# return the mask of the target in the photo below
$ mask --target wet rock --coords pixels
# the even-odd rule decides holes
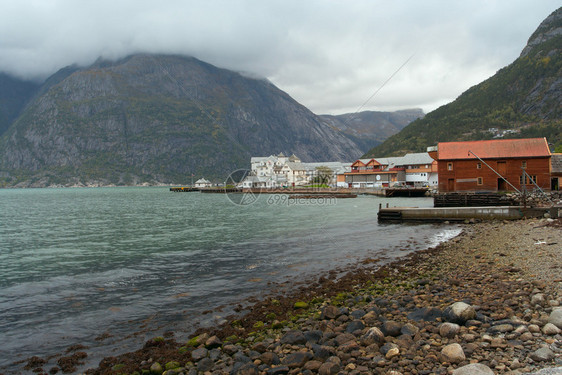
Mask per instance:
[[[163,368],[161,364],[157,362],[154,362],[150,367],[150,372],[154,374],[162,374],[163,372]]]
[[[501,324],[493,326],[490,328],[490,332],[495,333],[505,333],[513,331],[514,329],[513,325],[509,324]]]
[[[348,324],[346,328],[346,332],[351,333],[362,330],[366,327],[365,326],[360,320],[353,320]]]
[[[250,363],[246,363],[235,369],[230,373],[233,375],[259,375],[259,370],[254,364]],[[209,369],[202,372],[209,371],[211,371]],[[198,371],[202,371],[199,369],[198,367]]]
[[[205,372],[210,371],[213,367],[215,363],[211,358],[203,358],[202,360],[197,363],[197,370],[201,372]]]
[[[533,361],[538,362],[549,361],[553,359],[554,357],[554,353],[547,347],[541,347],[531,354],[530,357]]]
[[[281,339],[281,344],[297,345],[301,344],[305,344],[307,340],[302,332],[297,330],[293,330],[286,333]]]
[[[325,362],[325,363],[321,365],[318,371],[318,375],[334,375],[338,374],[341,368],[339,364],[331,362]]]
[[[236,352],[232,357],[236,363],[248,363],[252,361],[249,357],[245,355],[241,352]]]
[[[208,351],[207,349],[202,347],[202,348],[195,349],[191,354],[192,358],[194,362],[197,362],[204,358],[208,356]]]
[[[345,333],[338,335],[334,340],[336,346],[340,346],[345,344],[351,341],[355,340],[355,336],[351,334],[347,333]]]
[[[384,334],[383,333],[380,329],[376,327],[371,327],[366,333],[363,337],[362,340],[369,344],[376,343],[381,344],[385,342]]]
[[[334,353],[333,348],[325,346],[316,345],[312,345],[312,349],[314,354],[314,358],[318,359],[319,360],[324,361],[331,357]]]
[[[325,306],[322,310],[321,315],[321,319],[325,319],[329,320],[338,318],[341,314],[340,310],[339,308],[335,306],[329,305],[330,306]]]
[[[285,375],[289,373],[290,371],[290,369],[286,366],[281,366],[273,368],[267,370],[266,374],[269,375]]]
[[[386,336],[389,336],[396,337],[400,335],[402,326],[398,322],[390,320],[387,320],[382,324],[381,329],[382,333]]]
[[[441,355],[443,361],[455,364],[455,363],[459,363],[465,360],[466,358],[465,354],[461,346],[457,343],[453,343],[446,346],[441,350]]]
[[[298,352],[292,353],[288,355],[281,361],[283,365],[287,366],[290,368],[296,368],[303,367],[305,363],[313,358],[313,355],[309,352],[304,352],[300,351]]]
[[[403,326],[402,325],[401,331],[400,331],[402,335],[405,335],[414,336],[419,332],[419,328],[410,323],[408,323]]]
[[[386,355],[390,350],[394,349],[398,349],[398,347],[396,344],[392,343],[387,343],[381,347],[380,350],[381,354]]]
[[[446,323],[442,323],[439,327],[439,334],[443,337],[448,338],[452,338],[456,336],[459,332],[460,331],[460,327],[459,325],[455,323],[445,322]]]
[[[462,302],[455,302],[444,310],[443,315],[446,320],[450,322],[459,324],[463,324],[469,320],[476,318],[476,312],[474,308],[466,303]]]
[[[361,319],[366,313],[366,311],[361,309],[357,309],[357,310],[352,311],[350,315],[351,316],[355,319]]]
[[[561,331],[557,326],[551,323],[547,323],[543,328],[542,331],[544,335],[553,336],[559,334]]]
[[[205,343],[205,347],[208,349],[212,349],[220,347],[224,344],[222,342],[217,336],[213,336],[206,340]]]
[[[281,363],[279,358],[276,353],[270,352],[264,352],[259,358],[262,362],[269,366],[276,365],[280,364]]]
[[[433,307],[424,307],[415,310],[408,314],[407,317],[409,320],[418,321],[435,321],[439,318],[441,318],[443,313],[440,309]]]
[[[478,363],[473,363],[475,364],[471,364],[460,367],[453,371],[452,375],[494,375],[494,373],[488,366]]]
[[[314,330],[312,331],[308,331],[304,332],[304,334],[305,338],[308,343],[317,343],[321,340],[323,336],[323,332],[320,330]]]
[[[239,351],[239,349],[236,345],[228,344],[223,347],[223,352],[228,355],[231,356],[235,354],[235,353]]]
[[[312,361],[308,361],[304,366],[304,369],[307,370],[311,371],[316,374],[322,365],[322,362],[317,360],[310,360]]]
[[[374,325],[377,321],[378,323],[378,314],[374,311],[368,311],[362,318],[362,320],[368,325]]]

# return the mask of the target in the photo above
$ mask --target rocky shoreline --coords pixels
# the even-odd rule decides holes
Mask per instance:
[[[150,340],[138,351],[102,360],[98,368],[89,370],[87,374],[267,374],[525,374],[548,368],[544,374],[562,373],[562,220],[542,219],[511,222],[490,222],[467,225],[458,237],[432,249],[414,253],[394,263],[380,267],[375,259],[365,261],[342,276],[336,270],[307,285],[297,286],[290,295],[264,297],[242,316],[232,317],[221,327],[198,331],[188,342],[176,342],[172,332]],[[28,360],[27,369],[39,373],[74,372],[86,354],[79,346],[58,360],[58,366],[44,371],[40,357]]]

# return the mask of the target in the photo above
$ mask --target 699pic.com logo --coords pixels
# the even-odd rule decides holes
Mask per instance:
[[[254,185],[253,181],[257,177],[251,175],[250,170],[244,169],[239,169],[232,172],[227,178],[225,182],[225,193],[228,199],[234,204],[243,206],[252,204],[256,202],[260,195],[260,189],[253,187]]]

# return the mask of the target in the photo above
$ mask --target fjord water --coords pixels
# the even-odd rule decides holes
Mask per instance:
[[[458,228],[433,225],[378,225],[376,217],[379,203],[400,206],[432,206],[430,198],[391,199],[360,196],[354,199],[301,200],[292,202],[284,196],[262,195],[251,205],[234,205],[225,194],[173,193],[166,188],[138,188],[0,189],[0,365],[0,369],[14,370],[13,363],[35,355],[45,358],[75,344],[87,345],[86,367],[93,367],[104,357],[136,349],[145,341],[166,331],[175,331],[177,339],[183,339],[199,325],[216,324],[232,312],[232,307],[252,296],[261,296],[275,288],[290,288],[291,282],[316,278],[324,271],[354,264],[367,257],[391,260],[415,250],[432,246],[457,234]]]

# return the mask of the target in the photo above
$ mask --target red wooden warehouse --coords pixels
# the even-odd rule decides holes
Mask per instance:
[[[530,139],[511,139],[456,142],[443,142],[438,144],[437,152],[439,187],[439,192],[499,191],[532,190],[536,188],[534,181],[542,190],[550,190],[551,185],[550,176],[550,162],[551,154],[545,138],[532,138]]]

